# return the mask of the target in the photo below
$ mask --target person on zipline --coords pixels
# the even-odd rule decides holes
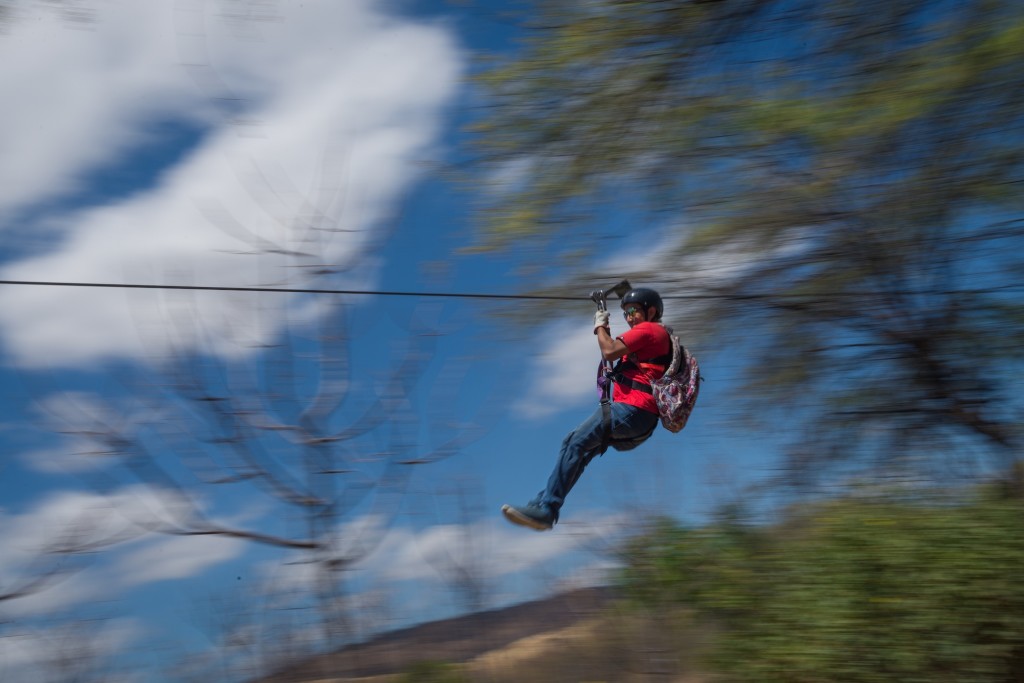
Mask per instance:
[[[502,512],[510,522],[538,530],[550,530],[557,521],[566,497],[593,458],[603,453],[609,445],[620,451],[633,449],[648,439],[659,423],[658,407],[652,394],[651,383],[662,376],[672,361],[672,347],[668,331],[660,322],[664,312],[662,299],[656,291],[646,288],[633,288],[622,298],[621,305],[625,319],[630,329],[616,339],[611,337],[608,310],[598,310],[594,319],[594,329],[603,359],[609,361],[618,360],[610,377],[614,384],[610,403],[605,400],[591,416],[565,437],[558,460],[545,488],[532,500],[524,506],[503,505]]]

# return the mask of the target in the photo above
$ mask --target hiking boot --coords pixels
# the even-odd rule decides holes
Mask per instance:
[[[502,506],[502,513],[509,521],[515,524],[528,527],[539,531],[550,530],[558,519],[556,515],[547,504],[531,502],[523,506],[514,506],[506,504]]]

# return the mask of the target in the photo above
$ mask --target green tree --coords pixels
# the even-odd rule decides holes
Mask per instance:
[[[727,523],[688,531],[666,523],[626,551],[625,589],[640,605],[661,608],[667,603],[692,606],[715,635],[707,653],[710,666],[729,680],[763,683],[782,681],[874,683],[952,681],[978,683],[1019,681],[1024,673],[1024,592],[1017,579],[1024,562],[1024,544],[1018,532],[1023,506],[1018,498],[985,497],[956,505],[926,505],[867,498],[835,500],[791,513],[783,523],[769,528],[749,528]]]
[[[770,405],[785,408],[787,423],[800,415],[809,427],[789,452],[793,474],[833,471],[823,466],[933,464],[932,454],[969,441],[999,455],[999,467],[1019,454],[1020,413],[1011,378],[1019,371],[1024,328],[1021,199],[1024,117],[1024,9],[1018,2],[987,0],[947,3],[925,0],[813,1],[807,0],[599,0],[537,3],[529,16],[523,48],[514,58],[494,64],[481,78],[492,98],[476,136],[482,162],[496,182],[482,213],[480,248],[501,248],[542,239],[567,256],[596,244],[585,225],[603,210],[629,207],[673,227],[644,270],[627,275],[660,284],[667,294],[693,297],[670,322],[721,337],[718,346],[751,353],[743,395],[760,415]],[[570,274],[584,280],[600,275],[573,269]],[[853,453],[870,454],[870,462],[856,462]]]
[[[467,680],[459,671],[455,665],[441,662],[425,661],[416,664],[398,678],[399,683],[463,683]]]

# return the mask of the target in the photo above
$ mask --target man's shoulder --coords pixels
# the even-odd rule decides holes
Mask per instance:
[[[661,323],[644,321],[634,326],[632,331],[636,331],[640,334],[657,338],[658,337],[668,337],[669,335],[668,331]]]
[[[668,340],[669,334],[665,327],[659,323],[645,321],[638,323],[620,337],[629,347],[631,341],[635,343],[641,341],[648,343],[657,343]]]

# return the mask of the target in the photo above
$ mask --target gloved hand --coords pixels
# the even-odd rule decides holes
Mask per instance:
[[[609,328],[609,312],[606,310],[599,310],[595,313],[594,320],[594,334],[597,334],[598,329],[602,327]]]

